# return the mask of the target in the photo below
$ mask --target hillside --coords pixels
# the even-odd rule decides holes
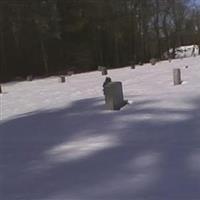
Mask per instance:
[[[104,99],[102,91],[102,85],[105,78],[99,71],[73,75],[67,78],[66,83],[60,83],[56,77],[35,80],[31,82],[11,82],[3,85],[4,92],[1,96],[1,106],[0,139],[1,153],[0,197],[4,200],[133,200],[192,200],[200,198],[200,108],[200,56],[194,57],[160,62],[153,66],[149,64],[138,66],[134,70],[127,67],[108,71],[108,75],[115,81],[122,81],[125,99],[129,100],[129,104],[119,111],[109,111],[104,109]],[[181,68],[183,84],[179,86],[174,86],[172,80],[172,72],[173,68]]]

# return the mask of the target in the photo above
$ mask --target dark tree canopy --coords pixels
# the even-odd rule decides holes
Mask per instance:
[[[161,59],[164,52],[181,45],[196,44],[200,45],[200,7],[192,3],[192,0],[0,0],[0,74],[1,81],[5,81],[10,80],[18,76],[24,77],[30,74],[35,75],[46,75],[73,70],[77,72],[87,71],[96,69],[100,64],[109,67],[118,67],[130,64],[130,62],[147,62],[151,57]]]

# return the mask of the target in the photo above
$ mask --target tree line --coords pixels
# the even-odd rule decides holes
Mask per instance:
[[[10,80],[18,76],[24,77],[30,74],[37,76],[42,75],[48,75],[58,73],[64,73],[68,70],[73,70],[79,72],[94,70],[100,65],[115,68],[130,64],[130,62],[147,62],[151,58],[162,59],[163,53],[182,45],[196,44],[200,46],[200,7],[195,4],[194,0],[0,0],[0,7],[0,81],[5,81]]]

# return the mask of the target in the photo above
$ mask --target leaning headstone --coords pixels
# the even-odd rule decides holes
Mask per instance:
[[[30,76],[27,76],[26,80],[28,81],[32,81],[33,80],[33,76],[32,75],[28,75]]]
[[[105,100],[106,108],[110,110],[120,110],[120,108],[121,108],[128,102],[124,101],[122,86],[122,83],[120,82],[111,82],[107,84],[104,89],[105,95]]]
[[[102,67],[102,72],[101,70],[102,74],[103,75],[107,75],[108,74],[107,69],[106,67]]]
[[[178,68],[174,69],[173,70],[173,75],[174,85],[180,85],[182,83],[181,78],[181,70]]]
[[[60,76],[60,82],[63,83],[66,81],[65,76]]]

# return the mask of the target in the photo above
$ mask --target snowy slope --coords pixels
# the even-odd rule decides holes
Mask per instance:
[[[67,77],[67,82],[63,84],[59,82],[57,77],[52,77],[31,82],[15,82],[2,85],[4,92],[1,97],[0,148],[1,152],[0,163],[0,197],[4,200],[130,200],[176,200],[183,199],[193,200],[200,199],[200,97],[200,56],[178,60],[174,60],[170,63],[166,61],[158,63],[154,66],[147,64],[143,66],[137,66],[133,71],[129,67],[112,70],[108,72],[113,81],[122,81],[125,99],[132,103],[117,112],[105,110],[102,89],[102,85],[105,78],[98,72],[79,74]],[[179,86],[172,86],[172,69],[181,68],[183,84]]]

